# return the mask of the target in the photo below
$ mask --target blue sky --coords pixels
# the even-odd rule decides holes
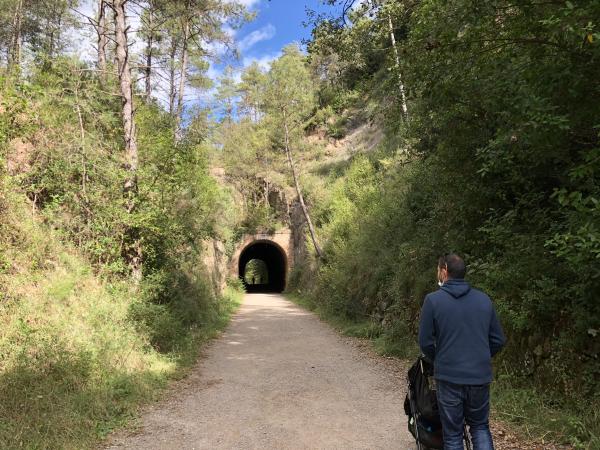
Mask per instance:
[[[235,77],[239,80],[243,69],[256,61],[263,69],[268,70],[270,63],[280,55],[282,48],[291,43],[296,42],[301,45],[303,39],[308,39],[311,35],[311,28],[303,25],[307,18],[306,8],[322,12],[332,9],[330,7],[323,5],[321,0],[232,0],[244,5],[256,15],[255,19],[234,32],[235,45],[240,54],[238,60],[231,56],[223,55],[220,61],[212,63],[207,75],[214,81],[213,88],[197,96],[201,104],[207,106],[212,103],[219,77],[228,64],[236,69]]]
[[[257,61],[265,65],[278,55],[281,49],[286,45],[292,42],[300,42],[304,39],[310,37],[310,29],[303,26],[302,22],[306,20],[306,7],[316,10],[323,10],[327,8],[321,4],[321,0],[244,0],[250,9],[256,12],[256,19],[252,22],[245,25],[236,32],[236,40],[241,51],[241,60],[233,64],[237,66],[246,66],[253,61]]]
[[[228,63],[238,70],[249,65],[256,60],[263,68],[267,69],[271,61],[279,56],[282,48],[288,44],[301,41],[310,37],[310,28],[303,27],[303,22],[307,19],[306,8],[319,11],[325,11],[331,8],[323,5],[321,0],[230,0],[244,5],[251,11],[256,13],[255,20],[232,32],[237,46],[241,54],[238,60],[222,55],[220,62],[212,62],[207,75],[215,81]],[[74,31],[74,43],[72,51],[84,60],[93,62],[96,56],[93,47],[95,43],[95,35],[90,26],[82,30]],[[214,88],[202,93],[188,87],[186,91],[186,104],[211,104]],[[84,15],[78,18],[95,15],[96,0],[80,0],[79,12]],[[166,90],[160,84],[160,79],[155,77],[156,83],[154,94],[161,102],[165,103]],[[143,42],[137,39],[133,30],[131,34],[133,43],[132,50],[138,53],[142,51]],[[131,28],[135,31],[139,26],[139,18],[137,13],[133,12],[129,17]],[[216,46],[211,49],[217,53],[222,53],[222,49]]]

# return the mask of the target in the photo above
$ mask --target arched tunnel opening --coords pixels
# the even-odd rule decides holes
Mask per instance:
[[[286,257],[284,251],[275,243],[268,241],[256,241],[247,246],[240,255],[239,260],[239,276],[244,284],[246,291],[250,293],[263,292],[281,292],[285,289],[286,275]]]

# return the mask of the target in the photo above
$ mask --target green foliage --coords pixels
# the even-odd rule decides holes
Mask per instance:
[[[321,73],[320,122],[342,92],[359,92],[373,108],[371,114],[387,126],[384,150],[352,161],[351,166],[326,186],[334,192],[315,218],[324,237],[327,262],[317,270],[317,282],[298,284],[319,308],[336,317],[356,321],[372,318],[384,328],[376,344],[407,356],[406,338],[414,339],[423,295],[435,289],[435,257],[450,250],[466,255],[470,280],[492,296],[510,342],[498,360],[506,376],[524,392],[535,393],[545,403],[544,391],[553,398],[553,410],[574,426],[554,427],[555,437],[584,448],[592,448],[600,432],[589,413],[598,409],[598,396],[600,308],[597,301],[600,224],[598,220],[598,109],[600,94],[595,74],[600,68],[600,48],[597,42],[599,3],[481,3],[431,0],[419,2],[384,2],[381,9],[369,9],[368,3],[351,13],[352,27],[345,27],[332,20],[318,23],[309,46],[310,58]],[[401,120],[393,54],[389,41],[388,18],[392,21],[401,59],[401,70],[408,94],[408,123]],[[541,411],[537,423],[550,416]]]
[[[224,327],[240,299],[239,289],[230,286],[218,302],[206,287],[204,279],[195,271],[195,279],[187,273],[178,280],[158,280],[152,276],[144,281],[144,290],[140,293],[123,281],[114,280],[109,283],[100,280],[72,246],[61,243],[58,234],[31,218],[30,210],[19,195],[2,189],[0,198],[10,198],[11,205],[0,218],[1,246],[7,264],[0,272],[0,320],[3,324],[0,335],[0,446],[4,448],[75,449],[90,448],[115,428],[123,426],[136,412],[140,404],[156,398],[169,379],[180,376],[194,362],[198,347]],[[162,287],[169,282],[173,301]],[[163,304],[156,304],[156,298],[162,296]],[[132,317],[143,309],[143,317]]]
[[[595,430],[599,419],[597,409],[590,410],[585,414],[577,414],[575,410],[568,410],[558,404],[553,393],[541,392],[507,375],[499,374],[498,379],[492,386],[492,393],[494,404],[494,413],[497,418],[511,421],[520,430],[530,438],[536,438],[543,435],[547,440],[562,440],[569,441],[575,448],[586,449],[596,449],[600,444],[600,438]]]
[[[20,53],[30,52],[37,64],[51,65],[51,59],[64,51],[68,44],[69,31],[77,26],[77,21],[72,9],[78,6],[80,2],[76,0],[46,0],[42,1],[28,0],[0,0],[0,47],[4,51],[0,62],[5,58],[8,66],[16,74],[20,72],[21,67],[12,67],[19,64],[15,43],[15,18],[20,16],[20,39],[22,48]]]
[[[347,110],[340,113],[336,113],[331,105],[327,105],[327,106],[317,111],[313,116],[310,122],[310,127],[324,129],[328,137],[339,139],[345,136],[347,131],[347,126],[349,118]]]
[[[248,284],[269,284],[268,273],[268,268],[264,262],[264,261],[257,259],[253,259],[248,262],[245,269],[245,277],[244,281]]]
[[[257,62],[254,62],[243,71],[241,78],[241,82],[238,87],[238,91],[241,95],[240,103],[238,106],[240,113],[249,116],[254,123],[258,123],[260,116],[264,109],[264,98],[267,81],[266,75]]]
[[[0,306],[0,319],[3,325],[0,335],[0,372],[2,401],[0,407],[0,442],[3,448],[78,448],[87,447],[131,414],[139,401],[154,397],[154,392],[177,368],[168,359],[148,350],[144,336],[138,334],[125,318],[132,293],[122,282],[111,285],[100,282],[92,273],[89,266],[70,248],[60,244],[56,234],[32,220],[28,210],[17,195],[11,195],[12,203],[3,221],[1,237],[11,239],[2,243],[8,263],[6,269],[0,273],[0,285],[5,296]]]
[[[196,137],[202,134],[199,127],[175,144],[173,118],[153,105],[137,105],[136,114],[139,136],[138,196],[133,214],[124,209],[120,99],[107,96],[91,70],[73,59],[55,58],[50,65],[34,65],[27,80],[0,79],[0,319],[3,325],[0,335],[0,448],[87,448],[133,416],[140,404],[156,397],[160,388],[194,362],[200,345],[224,327],[240,296],[232,286],[222,295],[215,293],[201,262],[203,239],[228,236],[228,224],[217,207],[230,205],[229,194],[219,188],[209,175],[206,148]],[[129,227],[137,230],[143,246],[144,276],[139,286],[132,285],[122,252],[124,234]]]
[[[305,57],[295,43],[284,48],[281,57],[274,61],[269,71],[265,72],[256,64],[250,66],[241,73],[241,82],[236,85],[229,76],[222,79],[222,91],[218,97],[227,103],[227,111],[223,111],[215,132],[215,147],[212,152],[213,164],[222,166],[229,182],[241,196],[236,203],[243,204],[242,216],[236,224],[238,234],[262,232],[273,232],[289,221],[288,204],[290,200],[288,187],[295,189],[295,184],[291,176],[285,149],[290,148],[306,159],[315,158],[319,147],[307,145],[302,139],[305,129],[311,126],[311,117],[316,105],[313,78]],[[237,104],[231,104],[235,93],[239,95]]]
[[[297,129],[314,109],[315,94],[313,82],[304,57],[297,46],[293,44],[283,48],[283,55],[272,63],[271,69],[268,74],[267,86],[265,92],[265,100],[266,110],[269,114],[269,119],[275,121],[275,128],[281,133],[286,122],[291,130]]]
[[[261,232],[270,233],[276,231],[277,228],[281,226],[277,220],[277,216],[272,207],[262,204],[250,205],[246,213],[246,217],[240,224],[240,232],[250,234]]]
[[[233,119],[235,112],[235,101],[237,94],[237,86],[234,77],[234,71],[231,66],[227,66],[222,74],[219,78],[215,99],[219,105],[215,112],[223,117],[221,119],[230,123]]]

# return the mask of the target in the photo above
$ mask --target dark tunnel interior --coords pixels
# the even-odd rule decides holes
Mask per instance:
[[[281,292],[285,289],[286,265],[286,258],[283,251],[278,245],[268,241],[257,241],[246,247],[242,252],[239,259],[239,276],[244,284],[246,291],[250,293],[265,292]],[[248,263],[253,260],[259,260],[264,262],[266,266],[267,275],[265,280],[260,277],[253,283],[246,278],[246,271]]]

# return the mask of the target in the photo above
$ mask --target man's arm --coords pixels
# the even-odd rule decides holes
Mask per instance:
[[[490,324],[489,338],[489,342],[490,352],[492,357],[496,354],[502,349],[505,344],[506,340],[495,310],[492,305],[492,318]]]
[[[433,309],[431,302],[427,296],[424,301],[421,312],[419,331],[419,345],[423,354],[433,361],[435,358],[435,333]]]

